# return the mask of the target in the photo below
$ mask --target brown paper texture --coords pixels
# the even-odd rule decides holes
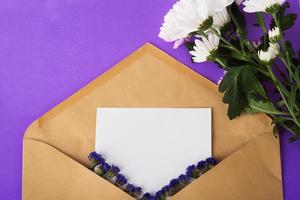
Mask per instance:
[[[227,107],[222,101],[222,95],[217,90],[217,86],[211,82],[169,56],[150,44],[146,44],[115,66],[38,119],[28,128],[24,137],[23,164],[23,200],[49,200],[47,199],[66,200],[83,199],[128,200],[133,198],[87,169],[88,162],[87,155],[94,150],[96,114],[96,107],[211,107],[213,119],[213,155],[218,159],[223,161],[210,171],[176,194],[172,199],[177,200],[196,200],[200,199],[211,200],[215,199],[242,200],[279,200],[283,199],[282,194],[280,155],[278,139],[274,138],[269,118],[264,115],[244,115],[235,120],[229,120],[226,115]]]

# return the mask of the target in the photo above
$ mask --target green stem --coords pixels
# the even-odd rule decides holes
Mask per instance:
[[[227,68],[226,64],[225,63],[222,59],[218,58],[213,59],[218,63],[225,69]]]
[[[231,7],[227,7],[227,11],[229,15],[236,27],[238,32],[241,34],[244,34],[244,29],[242,28],[233,14],[231,10]],[[242,51],[243,55],[245,54],[244,49],[244,45],[242,44],[242,40],[240,40],[240,44]]]
[[[220,40],[226,44],[227,46],[231,48],[231,50],[233,50],[237,52],[239,55],[240,53],[240,51],[229,42],[214,28],[211,27],[211,31],[220,38]]]
[[[275,23],[279,30],[281,41],[281,42],[283,49],[285,58],[282,59],[285,60],[285,64],[288,70],[291,82],[293,82],[292,79],[293,77],[295,80],[295,77],[292,71],[291,64],[292,64],[290,55],[284,39],[283,33],[281,28],[280,23],[276,14],[271,15],[273,16]]]
[[[277,89],[279,92],[289,112],[294,120],[293,121],[298,125],[296,126],[300,127],[300,123],[297,118],[295,114],[292,109],[291,109],[285,96],[287,95],[283,94],[282,87],[282,86],[278,83],[280,83],[280,82],[274,74],[274,72],[272,70],[271,66],[268,66],[269,73],[271,76],[274,82],[279,84],[275,84],[274,84]]]
[[[263,34],[263,50],[266,51],[267,49],[267,30],[264,18],[263,13],[259,12],[255,14],[257,15],[256,16],[258,23],[262,30]]]
[[[250,57],[246,55],[245,55],[239,50],[235,47],[222,36],[216,29],[212,28],[211,27],[211,31],[219,37],[221,41],[223,41],[226,45],[223,46],[225,47],[236,52],[237,53],[246,60],[248,61],[255,66],[256,66],[258,71],[259,71],[266,76],[270,75],[267,72],[260,68],[260,65],[259,65]]]

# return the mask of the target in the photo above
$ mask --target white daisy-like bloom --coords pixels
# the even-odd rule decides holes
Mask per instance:
[[[278,27],[276,27],[268,31],[269,40],[273,43],[275,43],[279,41],[280,39],[280,35],[281,37],[280,31]]]
[[[269,9],[276,5],[280,5],[286,1],[284,0],[245,0],[243,3],[244,7],[244,11],[249,13],[260,12],[265,12]]]
[[[260,60],[264,63],[269,63],[272,59],[272,53],[269,51],[265,51],[262,50],[258,51],[258,56]]]
[[[167,42],[181,41],[176,43],[175,47],[185,38],[191,33],[196,31],[210,18],[214,16],[216,12],[223,11],[228,5],[232,4],[234,0],[178,0],[173,6],[165,16],[164,21],[160,29],[159,37],[163,39]]]
[[[225,9],[219,12],[216,12],[214,16],[213,17],[213,24],[216,28],[220,29],[225,25],[230,22],[231,19],[226,9],[225,7]]]
[[[279,56],[280,50],[280,48],[278,43],[270,43],[269,46],[268,51],[271,51],[273,54],[273,60],[278,54]]]
[[[270,61],[274,60],[279,53],[279,45],[276,43],[270,43],[270,45],[267,51],[263,51],[263,50],[258,51],[258,56],[260,60],[264,63],[270,63]]]
[[[217,35],[213,33],[209,33],[207,38],[203,37],[200,38],[203,40],[196,39],[195,42],[194,51],[190,51],[190,53],[193,57],[192,58],[194,62],[199,63],[207,61],[209,57],[213,52],[213,51],[217,50],[219,45],[220,39]]]

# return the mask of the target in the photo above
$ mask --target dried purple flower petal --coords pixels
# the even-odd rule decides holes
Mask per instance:
[[[123,186],[123,185],[127,184],[127,180],[125,176],[121,174],[117,174],[116,176],[115,185],[119,186]]]
[[[91,168],[92,169],[97,165],[101,164],[106,161],[105,160],[102,156],[103,155],[101,155],[96,152],[91,152],[88,157],[91,163],[90,169]]]
[[[201,170],[201,169],[205,168],[206,164],[206,162],[204,161],[200,161],[199,163],[198,161],[197,168]]]
[[[112,165],[111,169],[112,173],[116,174],[120,172],[120,171],[119,167],[118,167],[114,165]]]
[[[103,171],[104,169],[105,173],[109,171],[111,168],[111,167],[108,163],[104,162],[103,164],[102,162]]]
[[[218,163],[216,159],[211,157],[209,158],[207,158],[206,161],[208,165],[210,165],[214,166]]]
[[[145,193],[140,200],[150,200],[152,197],[153,196],[149,193]]]

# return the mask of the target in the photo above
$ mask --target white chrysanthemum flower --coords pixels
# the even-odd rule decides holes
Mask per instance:
[[[185,38],[191,33],[197,31],[199,28],[207,23],[209,24],[209,20],[211,17],[212,19],[216,12],[222,11],[235,0],[180,0],[174,4],[171,10],[166,14],[164,18],[164,22],[160,29],[159,37],[163,39],[167,42],[171,42],[179,40],[181,41]],[[178,41],[176,45],[180,44]]]
[[[276,43],[270,43],[270,45],[267,51],[263,51],[263,50],[258,51],[258,56],[260,60],[264,63],[269,63],[276,58],[276,57],[279,53],[279,45]]]
[[[273,54],[273,60],[278,54],[279,56],[280,50],[279,52],[280,48],[278,43],[271,43],[268,45],[270,45],[268,49],[269,52],[270,50]]]
[[[258,52],[258,56],[261,61],[261,62],[265,63],[269,63],[272,59],[272,53],[270,51],[266,51],[260,50]]]
[[[269,40],[273,43],[277,43],[281,38],[281,36],[280,31],[278,27],[276,27],[274,28],[270,30],[269,30],[268,34],[269,36]]]
[[[220,39],[219,38],[216,34],[212,33],[209,33],[207,38],[201,36],[202,40],[196,39],[195,42],[194,51],[190,51],[190,54],[193,55],[193,61],[199,63],[207,61],[209,58],[213,53],[215,51],[218,49]]]
[[[230,22],[231,19],[226,9],[222,10],[224,11],[216,12],[215,15],[213,17],[213,24],[216,28],[220,29],[225,25]]]
[[[249,13],[260,12],[269,12],[273,9],[274,5],[275,7],[279,7],[285,0],[247,0],[243,2],[244,7],[244,11]]]

